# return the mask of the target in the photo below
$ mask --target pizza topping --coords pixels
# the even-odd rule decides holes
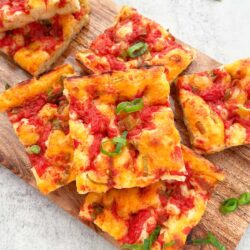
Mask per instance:
[[[24,103],[22,107],[20,107],[13,109],[8,113],[10,121],[14,123],[15,122],[17,122],[24,118],[29,118],[36,115],[42,108],[45,104],[47,99],[46,95],[42,94],[35,97],[33,99],[26,103]]]
[[[103,182],[97,181],[91,178],[89,174],[86,175],[86,176],[88,180],[95,184],[100,185],[106,185],[108,184]]]
[[[136,58],[142,55],[146,52],[147,52],[148,48],[147,44],[143,42],[139,42],[130,47],[127,51],[128,56],[131,58]]]
[[[238,207],[238,199],[234,198],[230,198],[230,199],[225,200],[222,204],[220,208],[220,212],[224,214],[230,213],[235,211]]]
[[[121,136],[122,137],[115,137],[110,140],[104,141],[101,145],[101,151],[102,153],[111,157],[112,157],[116,156],[120,154],[123,147],[126,146],[127,142],[126,138],[128,133],[127,131],[124,131]],[[108,151],[104,149],[104,145],[110,142],[115,145],[115,150],[111,152]]]
[[[126,113],[129,113],[136,112],[142,109],[144,105],[143,100],[142,98],[137,98],[130,102],[122,102],[117,105],[116,112],[118,114],[122,111]]]
[[[170,241],[172,242],[164,243],[163,246],[163,250],[167,247],[171,247],[171,246],[175,245],[175,241]]]
[[[231,198],[227,199],[221,204],[220,208],[220,212],[224,214],[230,213],[235,211],[238,207],[240,205],[245,205],[250,204],[250,193],[248,192],[242,194],[241,195],[239,198]]]
[[[32,154],[33,155],[29,155],[29,158],[37,173],[40,177],[44,174],[46,170],[50,165],[47,159],[42,155],[38,155]]]
[[[103,212],[104,207],[99,203],[95,203],[91,204],[91,209],[90,207],[91,213],[90,211],[91,217],[91,219],[94,221],[97,217],[97,216]]]
[[[39,145],[33,145],[31,146],[26,148],[26,150],[28,153],[29,154],[39,154],[41,151],[41,149]]]
[[[250,193],[248,192],[242,194],[241,195],[238,201],[239,205],[245,205],[250,204]]]
[[[207,237],[202,239],[193,239],[192,242],[194,245],[205,245],[209,244],[213,245],[216,249],[221,250],[226,250],[225,246],[221,244],[215,236],[210,232],[208,232]]]

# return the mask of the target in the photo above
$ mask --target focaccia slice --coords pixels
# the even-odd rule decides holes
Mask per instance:
[[[193,61],[195,54],[194,50],[180,44],[175,39],[168,31],[153,21],[143,16],[131,7],[125,6],[121,10],[113,26],[109,28],[102,34],[97,37],[92,43],[89,49],[79,52],[76,56],[77,59],[83,66],[88,71],[92,73],[101,73],[113,70],[125,70],[131,68],[139,68],[145,65],[164,65],[167,79],[170,83]]]
[[[217,152],[229,147],[247,144],[250,142],[250,58],[237,61],[235,63],[218,68],[208,72],[204,72],[187,75],[179,78],[176,83],[178,90],[178,97],[183,110],[184,120],[189,132],[191,143],[196,151],[202,153],[210,153]]]
[[[81,10],[72,14],[61,15],[57,15],[50,19],[31,23],[21,28],[15,29],[11,31],[0,33],[0,51],[7,55],[11,58],[21,67],[32,75],[36,76],[48,70],[51,66],[69,45],[71,41],[84,25],[88,24],[89,14],[89,8],[87,0],[80,0],[81,4]]]
[[[79,215],[84,220],[92,222],[115,239],[119,244],[124,246],[124,249],[144,249],[140,247],[157,226],[161,228],[158,236],[150,249],[154,250],[171,249],[175,250],[179,249],[183,249],[188,234],[199,222],[205,211],[207,202],[217,182],[223,180],[224,176],[220,169],[207,160],[197,155],[187,147],[183,146],[182,151],[188,174],[185,181],[162,181],[143,188],[122,189],[122,190],[113,189],[104,194],[90,193],[85,197]],[[128,247],[124,244],[140,244],[136,248]]]
[[[62,77],[73,74],[74,70],[69,64],[56,68],[48,74],[42,76],[38,79],[35,78],[28,80],[13,87],[0,94],[0,112],[7,111],[9,119],[12,124],[16,134],[21,142],[24,146],[29,157],[32,167],[32,171],[36,180],[37,186],[40,191],[46,194],[74,180],[75,178],[75,172],[73,171],[71,162],[73,157],[73,146],[69,134],[68,122],[69,116],[68,107],[68,103],[66,99],[63,95],[63,90]]]
[[[64,80],[65,94],[68,98],[70,105],[70,134],[75,146],[73,165],[78,173],[76,181],[78,193],[97,192],[104,192],[113,187],[117,188],[142,187],[159,180],[172,179],[184,180],[186,172],[183,161],[180,146],[180,137],[174,123],[173,113],[169,104],[169,85],[166,79],[163,67],[155,67],[148,69],[132,69],[124,72],[119,71],[106,74],[68,78]],[[139,99],[144,106],[139,111],[128,113],[116,113],[117,106],[127,101],[133,101]],[[118,140],[125,144],[114,157],[100,151],[102,147],[109,153],[117,149],[112,140]],[[127,133],[124,141],[123,134]]]
[[[42,20],[51,18],[57,14],[67,14],[79,11],[80,7],[79,0],[1,0],[0,5],[0,33],[5,31],[15,29],[27,25],[27,24],[38,20]]]

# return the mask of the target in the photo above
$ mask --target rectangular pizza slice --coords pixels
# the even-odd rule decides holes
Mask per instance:
[[[26,25],[29,23],[39,20],[49,19],[58,14],[62,15],[63,14],[67,14],[79,11],[80,7],[79,0],[0,0],[0,32],[3,32],[9,30],[15,29]]]
[[[145,65],[164,65],[168,81],[172,82],[182,71],[186,69],[193,60],[195,55],[194,50],[180,44],[175,39],[168,31],[153,21],[141,15],[134,9],[126,6],[122,8],[113,26],[109,28],[102,34],[97,37],[92,43],[89,50],[82,51],[77,53],[76,57],[86,70],[92,73],[98,73],[107,72],[113,70],[125,70],[131,68],[139,68]]]
[[[38,79],[34,78],[23,82],[11,88],[0,94],[0,112],[7,111],[9,119],[12,124],[16,134],[20,141],[24,146],[29,157],[32,167],[32,171],[36,180],[38,189],[45,194],[46,194],[74,180],[75,176],[71,163],[73,155],[73,146],[69,134],[68,122],[69,116],[68,107],[68,103],[66,99],[63,95],[63,88],[62,77],[73,74],[74,70],[69,64],[56,68],[48,74],[42,76]]]
[[[6,32],[0,33],[0,51],[14,60],[14,62],[32,75],[37,76],[50,68],[51,66],[66,49],[73,38],[88,21],[89,17],[89,7],[86,0],[80,0],[81,4],[81,10],[72,14],[61,15],[57,15],[50,19],[30,23],[23,27]]]
[[[232,64],[228,65],[206,72],[197,73],[190,75],[186,75],[177,79],[176,83],[178,91],[178,98],[183,110],[184,120],[189,132],[191,143],[196,151],[202,153],[210,153],[217,152],[229,147],[242,145],[250,143],[250,58],[244,60],[240,60]]]
[[[224,176],[220,169],[207,160],[197,155],[187,147],[183,146],[182,151],[188,174],[185,181],[163,181],[155,183],[143,188],[121,189],[123,190],[111,189],[106,194],[90,193],[85,197],[79,215],[83,220],[92,222],[115,239],[121,245],[123,249],[130,249],[173,250],[183,249],[187,236],[194,226],[198,224],[205,211],[207,202],[217,182],[223,180]]]
[[[180,137],[174,123],[174,116],[169,104],[169,85],[166,79],[163,67],[155,67],[148,69],[131,69],[127,71],[118,71],[97,75],[68,78],[64,80],[65,92],[70,104],[70,134],[74,143],[75,150],[73,164],[78,174],[76,180],[78,193],[97,192],[104,192],[113,187],[118,189],[139,186],[145,186],[160,179],[173,179],[184,180],[186,172],[180,148]]]

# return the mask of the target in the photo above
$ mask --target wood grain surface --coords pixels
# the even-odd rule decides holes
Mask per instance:
[[[242,193],[250,190],[250,177],[249,173],[250,163],[250,146],[243,146],[229,149],[222,152],[206,157],[225,170],[226,180],[218,185],[209,203],[205,214],[199,225],[192,231],[190,236],[195,237],[205,236],[207,231],[213,232],[224,245],[230,250],[235,249],[250,222],[250,211],[249,206],[242,206],[236,212],[226,216],[222,216],[218,210],[220,202],[229,197],[237,197]],[[115,4],[110,0],[91,0],[92,13],[89,26],[82,30],[82,32],[75,38],[70,47],[59,60],[57,64],[68,62],[74,65],[76,69],[80,72],[81,70],[74,58],[75,53],[82,48],[87,47],[95,37],[112,24],[113,19],[117,12]],[[0,114],[0,164],[11,170],[15,174],[35,188],[35,182],[30,170],[31,166],[23,148],[15,135],[10,123],[5,114]],[[75,182],[71,184],[56,191],[48,195],[49,199],[78,219],[79,207],[84,196],[78,195],[75,188]],[[3,56],[0,56],[0,91],[3,91],[6,83],[13,85],[28,78],[28,75],[13,63]],[[218,62],[203,54],[197,51],[197,58],[192,64],[186,72],[188,73],[210,69],[219,65]],[[174,110],[176,124],[181,134],[184,144],[189,145],[186,129],[183,122],[180,106],[172,98],[171,103]],[[186,249],[213,249],[209,246],[192,246],[187,244]],[[91,224],[87,224],[92,228],[112,242],[112,239]],[[176,95],[174,89],[172,89],[172,96]]]

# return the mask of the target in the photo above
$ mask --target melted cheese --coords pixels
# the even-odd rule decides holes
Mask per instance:
[[[36,144],[39,139],[40,136],[39,135],[36,131],[36,129],[34,125],[31,125],[22,121],[20,122],[22,123],[14,124],[15,131],[20,141],[21,141],[24,146],[30,146]]]
[[[189,131],[191,143],[199,150],[206,152],[206,151],[213,152],[220,150],[224,147],[225,136],[224,131],[224,124],[222,120],[206,103],[201,97],[195,95],[188,91],[181,89],[179,92],[179,99],[182,106],[184,115],[185,123]]]

